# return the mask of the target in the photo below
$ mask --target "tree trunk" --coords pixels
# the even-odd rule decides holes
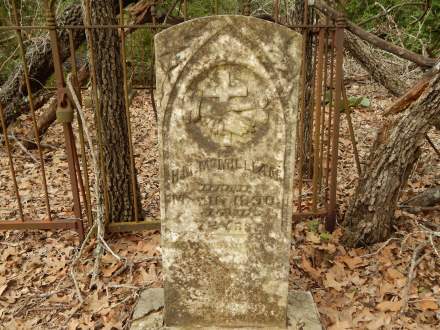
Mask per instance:
[[[345,33],[345,43],[346,47],[350,53],[362,66],[367,72],[369,72],[375,81],[382,85],[395,96],[399,96],[403,94],[409,86],[408,87],[402,78],[396,73],[391,70],[388,66],[384,64],[383,56],[377,56],[380,54],[371,50],[364,41],[347,30]]]
[[[354,196],[345,216],[345,225],[346,229],[343,239],[348,246],[357,246],[379,242],[388,238],[392,232],[394,213],[399,196],[400,189],[405,186],[417,160],[421,154],[420,148],[424,141],[425,134],[440,115],[440,74],[437,73],[431,80],[428,86],[418,99],[406,111],[401,113],[390,126],[386,125],[379,134],[372,148],[367,167],[359,182]]]
[[[306,38],[305,51],[303,58],[306,61],[305,66],[305,83],[304,90],[305,106],[302,119],[304,124],[302,133],[303,135],[303,146],[297,150],[302,153],[303,164],[302,165],[302,170],[304,178],[312,179],[313,173],[313,104],[312,100],[313,80],[313,35],[312,31],[308,31]],[[305,7],[304,0],[298,0],[295,4],[293,19],[294,19],[294,24],[300,25],[304,24],[308,24],[312,25],[314,21],[314,14],[311,7],[308,8],[308,15],[307,20],[304,20],[304,13]]]
[[[128,124],[126,115],[123,88],[123,69],[121,60],[120,39],[117,29],[92,29],[93,42],[94,66],[96,77],[99,113],[94,117],[101,123],[102,150],[100,150],[104,165],[104,178],[108,199],[108,218],[109,222],[135,221],[133,197],[135,190],[137,197],[136,202],[140,212],[140,194],[137,182],[134,191],[131,179],[131,163],[129,150]],[[91,23],[97,25],[111,25],[118,24],[116,17],[117,6],[113,1],[101,0],[90,1]],[[90,47],[90,39],[88,42]]]

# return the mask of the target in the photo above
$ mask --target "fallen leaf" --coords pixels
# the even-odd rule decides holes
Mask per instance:
[[[428,310],[434,310],[434,311],[439,309],[439,306],[436,301],[429,299],[430,300],[426,299],[417,303],[418,307],[423,310],[425,311]]]
[[[313,267],[308,259],[303,254],[302,258],[302,262],[301,266],[303,270],[307,273],[315,280],[319,280],[321,276],[321,272],[317,269],[313,268]]]
[[[393,268],[388,268],[387,271],[387,275],[393,280],[395,280],[405,278],[405,277],[402,273],[397,270]]]
[[[316,234],[312,232],[307,232],[306,236],[306,240],[312,243],[316,244],[320,244],[321,242],[321,241],[320,237]]]
[[[347,265],[350,270],[353,270],[357,268],[365,265],[364,261],[361,257],[355,256],[357,257],[343,256],[339,259]]]
[[[7,284],[3,284],[5,285],[0,286],[0,297],[7,288],[9,286]]]
[[[337,321],[337,322],[329,327],[328,330],[343,330],[352,329],[352,325],[347,321]]]
[[[334,275],[331,273],[326,273],[326,277],[324,281],[323,281],[326,288],[332,288],[338,291],[341,291],[343,285],[335,280]]]
[[[376,305],[376,309],[380,311],[385,312],[390,311],[395,312],[400,310],[402,306],[402,302],[401,300],[398,300],[394,301],[384,301]]]

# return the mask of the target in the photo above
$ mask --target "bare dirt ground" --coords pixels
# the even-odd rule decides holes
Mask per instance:
[[[440,211],[412,214],[398,209],[396,213],[395,234],[389,241],[366,248],[346,249],[339,240],[343,231],[339,226],[333,234],[325,233],[319,220],[313,219],[296,224],[292,233],[291,267],[290,282],[292,289],[311,290],[318,306],[323,325],[328,329],[440,329]],[[74,269],[81,294],[80,299],[70,273],[70,265],[79,245],[77,233],[70,231],[47,232],[43,231],[9,231],[0,233],[0,329],[128,329],[135,302],[141,289],[161,286],[160,234],[154,231],[110,235],[107,239],[110,247],[124,259],[120,260],[109,254],[104,255],[98,282],[90,286],[90,277],[94,261],[93,241],[86,246],[83,257]],[[155,119],[147,93],[141,92],[134,98],[131,109],[136,162],[143,199],[143,206],[148,216],[158,217],[159,201],[158,168]],[[354,109],[353,119],[362,162],[365,162],[376,133],[384,122],[383,112],[394,99],[372,80],[350,60],[346,61],[348,95],[367,97],[371,102],[371,107]],[[62,139],[61,128],[57,125],[49,130],[42,142],[54,147],[44,149],[52,211],[59,217],[72,217],[72,203],[68,188],[69,184]],[[13,142],[16,169],[26,215],[34,219],[46,217],[38,164],[30,156],[37,157],[36,151],[25,152]],[[345,117],[342,116],[339,174],[339,195],[341,220],[357,182],[357,174]],[[440,160],[427,143],[423,148],[423,155],[402,194],[402,201],[426,188],[440,183]],[[18,215],[4,146],[0,150],[0,219],[12,219]],[[30,117],[23,117],[21,122],[14,127],[14,134],[19,138],[30,125]],[[440,147],[440,133],[433,131],[429,134],[436,145]],[[414,279],[408,283],[412,263]]]

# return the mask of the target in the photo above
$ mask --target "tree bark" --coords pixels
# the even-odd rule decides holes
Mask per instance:
[[[403,94],[409,86],[407,86],[403,79],[394,72],[387,66],[384,64],[383,57],[372,51],[363,40],[346,30],[345,35],[345,46],[350,53],[362,66],[366,71],[370,73],[374,80],[382,85],[395,96],[399,96]]]
[[[305,35],[306,42],[304,51],[305,51],[303,58],[306,61],[305,66],[305,77],[304,96],[304,106],[302,121],[303,119],[303,128],[302,132],[303,136],[303,146],[297,150],[302,153],[302,157],[303,161],[302,166],[302,170],[304,178],[311,179],[313,175],[313,104],[312,100],[313,78],[314,73],[313,70],[313,34],[309,30]],[[308,16],[306,21],[304,21],[305,0],[298,0],[295,4],[293,20],[295,24],[299,25],[306,24],[313,24],[314,19],[314,14],[310,12],[311,8],[309,8]]]
[[[102,149],[100,148],[100,156],[103,160],[104,168],[104,183],[108,198],[108,220],[112,222],[135,221],[133,197],[136,191],[138,207],[140,212],[140,194],[137,182],[134,191],[131,179],[131,161],[129,151],[128,123],[125,111],[125,105],[123,89],[123,69],[121,59],[120,38],[116,29],[92,29],[93,47],[88,49],[94,54],[94,68],[96,75],[98,102],[97,107],[101,110],[95,114],[95,120],[100,122],[101,129]],[[97,25],[118,24],[116,17],[117,6],[114,2],[105,0],[95,0],[90,2],[91,23]],[[89,48],[92,41],[88,40]],[[136,180],[136,172],[133,176]]]
[[[415,101],[419,98],[428,85],[434,74],[430,72],[421,78],[414,86],[410,88],[391,106],[384,112],[383,116],[388,116],[392,114],[396,114],[403,111]]]
[[[348,246],[357,246],[379,242],[388,238],[392,232],[395,210],[401,188],[406,184],[409,176],[421,152],[420,148],[424,141],[425,135],[435,121],[440,115],[440,75],[438,72],[431,80],[428,86],[418,99],[405,111],[400,114],[391,125],[386,125],[380,132],[371,150],[367,167],[359,181],[356,191],[345,216],[345,225],[346,229],[343,239]]]

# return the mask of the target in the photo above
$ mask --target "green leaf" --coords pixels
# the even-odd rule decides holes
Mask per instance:
[[[361,97],[349,96],[348,100],[350,108],[351,107],[357,107],[360,103],[361,102],[363,97]]]
[[[371,106],[371,103],[369,99],[365,97],[363,97],[359,104],[362,108],[363,107],[367,108]]]

